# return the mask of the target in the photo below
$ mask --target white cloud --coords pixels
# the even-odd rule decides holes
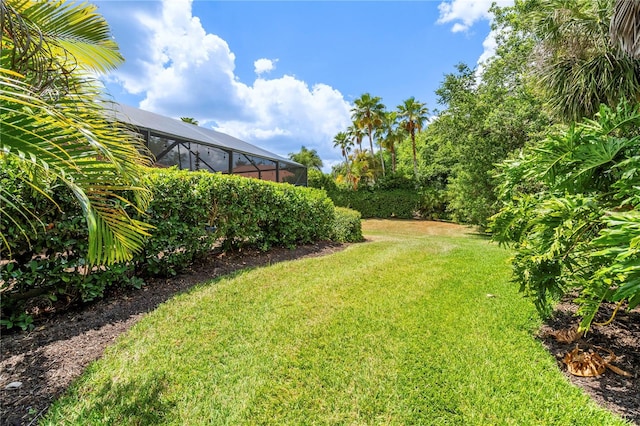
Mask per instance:
[[[478,21],[492,19],[489,10],[494,0],[453,0],[449,2],[445,1],[439,4],[438,8],[440,12],[438,23],[443,24],[455,22],[452,31],[457,32],[466,31]],[[500,5],[505,2],[504,0],[496,2]]]
[[[329,137],[330,140],[338,132],[347,127],[349,120],[350,106],[338,91],[324,84],[317,84],[310,89],[306,83],[286,74],[283,78],[269,80],[258,78],[251,87],[246,86],[244,90],[249,109],[254,113],[252,126],[248,126],[244,121],[233,120],[218,122],[219,130],[250,140],[265,139],[272,135],[285,136],[297,136],[302,141],[310,141],[307,146],[321,143]],[[269,128],[274,133],[269,133]]]
[[[491,5],[495,2],[497,6],[504,7],[513,5],[514,0],[451,0],[440,3],[438,7],[440,14],[439,18],[437,22],[441,24],[453,23],[451,31],[455,33],[468,31],[476,22],[483,20],[493,21],[493,16],[489,11]],[[495,32],[491,31],[487,36],[483,42],[484,49],[477,62],[481,69],[484,62],[494,55],[497,47],[496,36]]]
[[[478,60],[478,64],[482,64],[493,56],[494,56],[497,48],[497,42],[496,38],[497,34],[496,31],[491,31],[484,40],[482,45],[484,50]]]
[[[451,30],[453,33],[462,32],[466,31],[468,28],[467,26],[459,23],[455,23],[452,28]]]
[[[275,69],[275,64],[278,60],[279,59],[272,60],[264,58],[260,58],[262,59],[259,59],[254,62],[255,72],[258,75],[269,72]]]
[[[339,91],[325,84],[317,84],[310,87],[303,81],[288,75],[274,79],[263,78],[264,74],[274,69],[277,59],[259,59],[254,63],[257,79],[251,84],[243,83],[235,74],[235,55],[226,41],[205,31],[198,17],[192,16],[191,0],[163,0],[160,10],[146,10],[133,16],[138,26],[136,37],[146,50],[138,49],[136,60],[110,78],[127,91],[144,97],[140,104],[141,108],[174,117],[190,116],[202,123],[213,123],[214,128],[284,156],[291,152],[298,152],[302,145],[317,150],[322,159],[332,160],[340,155],[332,146],[333,135],[347,127],[350,120],[350,105]]]

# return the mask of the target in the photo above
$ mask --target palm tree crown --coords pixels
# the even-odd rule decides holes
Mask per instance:
[[[352,141],[354,146],[357,144],[360,151],[362,151],[362,140],[364,136],[364,134],[363,129],[355,125],[351,125],[347,128],[346,132],[348,136],[351,140]]]
[[[308,168],[314,168],[320,171],[323,166],[323,162],[315,149],[309,149],[302,145],[300,152],[296,153],[289,153],[289,157],[290,159],[307,167]]]
[[[614,9],[609,28],[611,38],[614,43],[618,44],[622,50],[634,59],[640,59],[640,0],[617,0]]]
[[[352,114],[352,118],[357,127],[362,129],[366,129],[366,133],[369,139],[371,154],[374,155],[373,140],[373,136],[374,130],[378,128],[382,123],[382,118],[385,111],[385,107],[381,102],[381,97],[372,97],[369,93],[365,93],[359,98],[354,101],[355,107],[351,110]]]

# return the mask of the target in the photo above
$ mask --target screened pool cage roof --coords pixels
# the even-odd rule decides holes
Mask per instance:
[[[123,104],[113,103],[110,110],[115,120],[133,126],[144,138],[147,145],[156,158],[156,165],[160,167],[176,166],[181,169],[198,170],[235,174],[267,180],[303,185],[307,183],[307,168],[298,163],[226,134]]]

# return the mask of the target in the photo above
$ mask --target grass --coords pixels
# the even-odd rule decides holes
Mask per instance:
[[[449,225],[429,226],[409,221],[365,221],[363,230],[371,242],[354,245],[334,255],[277,264],[213,281],[165,303],[139,323],[88,370],[52,408],[43,424],[154,425],[158,424],[193,425],[283,424],[422,425],[458,424],[463,425],[606,425],[625,424],[622,420],[601,409],[563,377],[554,360],[533,336],[539,323],[531,303],[521,297],[509,279],[508,253],[482,238],[464,233],[464,228]]]

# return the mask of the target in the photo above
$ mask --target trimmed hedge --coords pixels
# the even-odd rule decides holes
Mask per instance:
[[[29,230],[29,239],[16,228],[19,223],[1,220],[0,227],[5,235],[10,235],[11,262],[0,267],[0,289],[2,293],[2,323],[7,326],[20,324],[16,315],[24,315],[25,301],[47,306],[61,297],[88,301],[102,296],[107,286],[120,285],[139,287],[143,284],[141,277],[174,275],[214,249],[220,251],[250,246],[265,250],[273,246],[291,246],[334,238],[340,241],[360,241],[361,227],[352,214],[336,213],[334,205],[323,190],[295,186],[235,176],[167,169],[145,169],[146,182],[154,197],[143,217],[136,217],[156,227],[142,250],[128,263],[96,267],[88,272],[83,255],[87,252],[87,231],[80,207],[71,195],[53,181],[46,190],[60,206],[59,210],[27,185],[9,167],[0,171],[0,181],[6,190],[20,195],[43,222],[44,226]],[[0,256],[6,260],[9,256],[6,247],[1,247]]]
[[[154,199],[148,210],[149,216],[146,221],[157,228],[142,254],[136,257],[136,262],[142,264],[152,275],[165,275],[174,274],[182,267],[187,266],[210,250],[214,240],[225,250],[246,246],[256,247],[266,251],[273,245],[292,247],[299,244],[330,238],[334,217],[334,205],[323,191],[230,175],[221,175],[202,172],[152,170],[148,176],[149,184],[154,192]]]
[[[414,218],[419,212],[421,201],[421,196],[417,191],[410,189],[392,189],[388,190],[378,189],[373,190],[365,189],[360,189],[356,191],[349,189],[335,189],[328,192],[330,197],[336,206],[350,208],[359,211],[363,218],[398,218],[407,219]]]

